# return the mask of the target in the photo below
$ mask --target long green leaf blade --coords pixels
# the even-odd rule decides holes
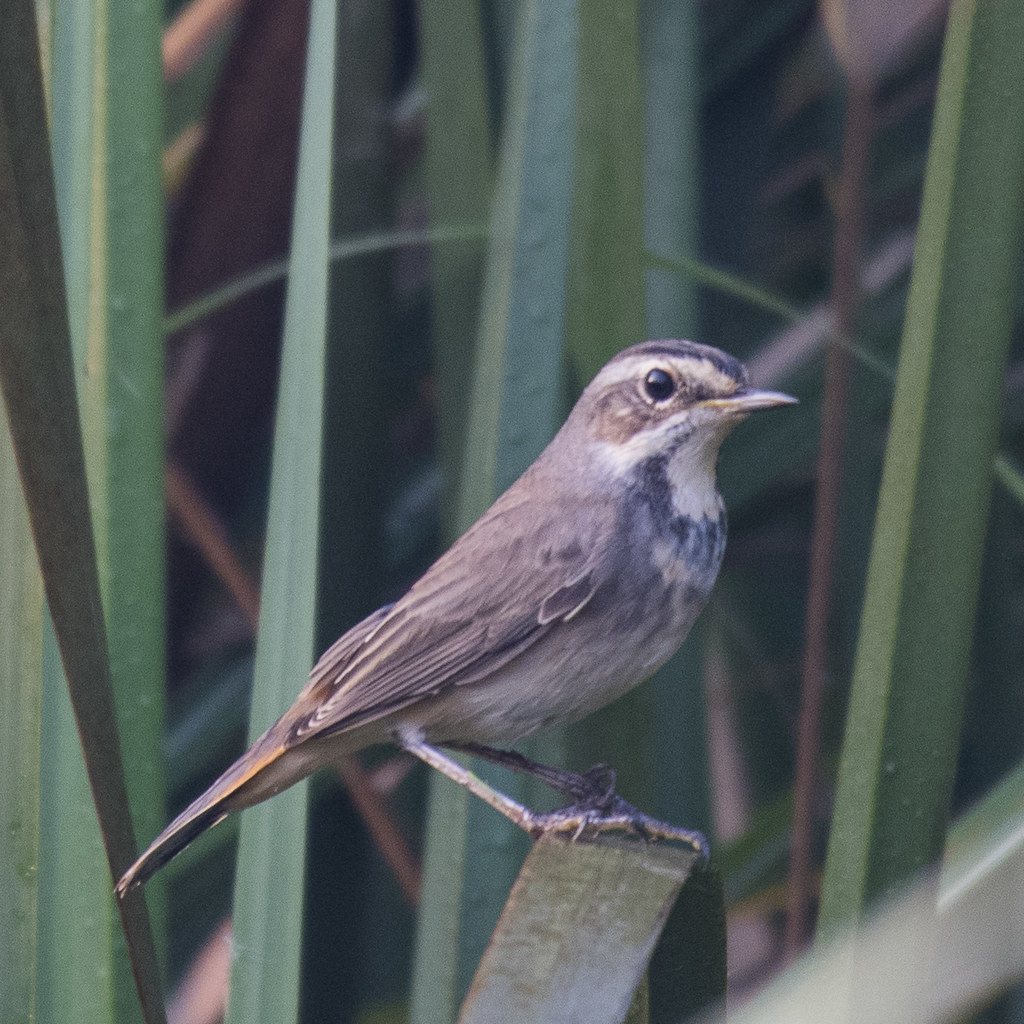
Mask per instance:
[[[83,410],[87,458],[102,463],[103,484],[90,480],[112,672],[133,817],[141,834],[151,837],[164,825],[163,764],[154,754],[162,742],[164,637],[163,340],[163,199],[161,181],[162,124],[161,13],[157,6],[129,0],[110,0],[97,8],[105,14],[97,64],[97,102],[105,102],[101,137],[94,140],[94,168],[102,168],[100,208],[94,212],[92,317],[88,335],[88,373]],[[150,886],[150,902],[159,888]]]
[[[321,473],[317,651],[327,648],[344,629],[359,621],[382,601],[381,568],[387,561],[381,507],[392,479],[388,408],[395,378],[392,305],[395,262],[390,252],[378,250],[378,255],[332,262],[328,299],[323,430],[325,439]],[[331,237],[352,240],[393,218],[394,184],[388,160],[391,140],[387,115],[394,82],[393,10],[373,0],[351,0],[338,6],[334,76],[333,166],[331,192]],[[316,888],[334,895],[306,902],[301,1017],[310,1021],[346,1014],[355,997],[352,988],[336,970],[335,950],[351,936],[352,923],[337,911],[348,901],[353,860],[337,856],[337,814],[317,815],[310,828],[307,867]],[[376,904],[384,916],[386,896]],[[331,245],[332,259],[342,246]]]
[[[627,346],[644,340],[647,334],[646,281],[644,262],[645,209],[644,200],[644,109],[640,57],[639,3],[635,0],[598,0],[580,5],[579,77],[577,109],[577,155],[573,197],[572,253],[566,333],[567,343],[579,385],[585,385],[611,356]]]
[[[101,1023],[115,1020],[115,979],[121,980],[114,952],[113,907],[100,830],[97,822],[77,740],[74,712],[60,668],[53,631],[49,625],[44,632],[42,740],[39,947],[40,1020],[54,1022],[66,1019],[72,1006],[78,1021]],[[54,8],[53,114],[54,172],[63,252],[69,323],[80,391],[85,389],[93,269],[94,193],[92,186],[95,144],[103,132],[93,130],[97,106],[97,30],[102,21],[92,5],[60,1]],[[103,411],[80,394],[83,406],[92,410],[93,454],[85,456],[90,473],[102,472],[102,436],[96,438],[96,414]],[[103,269],[102,257],[96,256],[96,269]]]
[[[576,133],[577,153],[574,188],[566,338],[575,391],[586,385],[612,355],[647,336],[647,282],[643,258],[646,221],[644,186],[645,156],[643,82],[641,69],[639,3],[603,0],[580,5],[580,51]],[[639,688],[568,732],[572,758],[580,764],[605,762],[617,769],[619,789],[640,806],[649,807],[654,793],[654,766],[649,756],[657,715],[652,688]]]
[[[426,3],[419,6],[423,52],[423,72],[428,95],[428,119],[425,161],[426,183],[433,224],[484,222],[488,218],[494,173],[481,7],[471,0],[458,0],[454,3]],[[468,408],[466,382],[472,376],[484,246],[440,247],[433,252],[433,321],[435,374],[438,384],[439,447],[446,484],[449,522],[453,522],[454,503],[464,452],[463,439]]]
[[[97,819],[78,741],[73,707],[69,698],[52,625],[47,620],[43,635],[42,688],[43,692],[40,844],[39,955],[38,972],[40,1021],[53,1023],[72,1020],[96,1024],[115,1021],[115,979],[117,975],[110,878],[104,855],[103,838]]]
[[[697,252],[697,216],[699,204],[698,127],[699,104],[698,57],[699,22],[697,4],[691,0],[640,0],[640,35],[642,66],[644,72],[645,146],[645,248],[656,253]],[[647,326],[652,337],[695,337],[697,328],[696,281],[675,279],[647,265]]]
[[[133,814],[144,834],[154,835],[163,822],[163,762],[152,753],[162,748],[163,689],[162,254],[160,19],[157,10],[124,3],[95,6],[61,2],[55,8],[54,117],[55,165],[73,343],[76,352],[92,509],[117,711]],[[130,1019],[138,1013],[119,929],[113,919],[110,888],[81,773],[71,711],[58,672],[50,672],[45,685],[44,898],[41,909],[45,980],[41,984],[50,1017],[64,1016],[73,1005],[81,1020],[89,1006],[98,1019]],[[150,906],[161,907],[162,881],[146,890]]]
[[[463,464],[459,525],[464,529],[532,462],[556,430],[563,412],[562,333],[566,303],[573,156],[572,105],[575,92],[576,12],[573,0],[529,1],[522,8],[484,289],[476,365]],[[453,1019],[526,850],[523,834],[459,788],[440,778],[432,780],[424,872],[424,891],[413,988],[412,1020],[420,1024]],[[478,764],[474,770],[521,799],[530,791],[522,782]],[[550,748],[533,754],[551,758],[555,751]]]
[[[640,34],[642,65],[646,73],[645,210],[646,245],[654,251],[692,252],[697,250],[696,218],[699,199],[697,155],[698,80],[698,21],[696,4],[690,0],[643,0],[640,6]],[[652,788],[650,810],[657,815],[706,832],[710,827],[710,795],[707,775],[704,694],[701,673],[703,628],[696,626],[684,647],[650,682],[654,718],[650,745]],[[698,338],[697,286],[693,280],[674,280],[647,266],[647,323],[649,336]]]
[[[828,931],[859,915],[870,900],[937,857],[941,850],[959,744],[960,723],[991,484],[1003,370],[1010,336],[1024,215],[1024,79],[1018,69],[1024,38],[1024,8],[1011,0],[982,4],[957,0],[949,20],[914,269],[854,673],[854,681],[823,891],[822,924]]]
[[[0,591],[0,749],[4,750],[5,766],[0,775],[0,1018],[13,1024],[27,1024],[37,1018],[36,974],[39,829],[40,712],[42,668],[42,589],[22,493],[6,423],[0,422]]]
[[[336,0],[315,0],[311,14],[291,260],[273,461],[259,627],[249,735],[254,741],[292,702],[310,668],[314,654],[326,322],[328,303]],[[302,783],[242,816],[234,903],[233,940],[238,951],[234,962],[227,1020],[231,1024],[283,1023],[297,1018],[298,1008],[307,795],[307,784]]]
[[[0,218],[8,228],[8,243],[0,260],[0,287],[5,297],[0,318],[0,379],[45,587],[69,687],[111,875],[118,875],[134,859],[136,849],[122,766],[93,539],[60,257],[60,247],[33,5],[23,1],[9,6],[0,45]],[[152,938],[143,900],[137,893],[121,903],[119,910],[135,956],[133,964],[144,1014],[150,1022],[163,1018]]]

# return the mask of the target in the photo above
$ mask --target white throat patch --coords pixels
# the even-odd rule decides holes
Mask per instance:
[[[699,440],[694,436],[683,439],[674,448],[665,465],[666,476],[671,488],[673,508],[676,514],[699,518],[703,516],[717,517],[720,510],[720,499],[717,488],[716,467],[719,439],[702,433]],[[598,442],[597,447],[601,464],[615,479],[623,480],[636,473],[643,462],[664,453],[666,449],[664,433],[671,425],[665,424],[658,428],[642,432],[624,443]]]

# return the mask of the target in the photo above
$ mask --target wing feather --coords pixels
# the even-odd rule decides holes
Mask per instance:
[[[506,508],[500,502],[433,566],[402,599],[356,626],[328,650],[314,668],[308,685],[287,717],[289,745],[372,721],[453,686],[482,682],[586,607],[599,585],[596,537],[606,534],[592,508],[585,517],[560,517],[559,526],[547,532],[547,544],[529,549],[523,539],[510,534]]]

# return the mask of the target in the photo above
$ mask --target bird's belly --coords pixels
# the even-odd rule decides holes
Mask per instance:
[[[672,602],[660,611],[667,616],[653,628],[631,630],[630,642],[622,643],[622,633],[614,629],[593,630],[587,622],[568,623],[487,680],[451,689],[428,703],[410,709],[403,716],[407,723],[420,728],[431,742],[458,741],[505,747],[543,728],[574,722],[605,706],[644,681],[679,648],[704,602]]]

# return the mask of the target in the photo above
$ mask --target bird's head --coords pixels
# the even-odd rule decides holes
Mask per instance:
[[[574,432],[583,432],[596,444],[600,460],[616,477],[632,473],[651,458],[664,459],[675,488],[690,487],[699,493],[713,488],[718,451],[728,433],[752,412],[795,403],[789,395],[750,387],[743,364],[716,348],[683,340],[648,341],[624,350],[607,363],[585,390],[572,414]]]

